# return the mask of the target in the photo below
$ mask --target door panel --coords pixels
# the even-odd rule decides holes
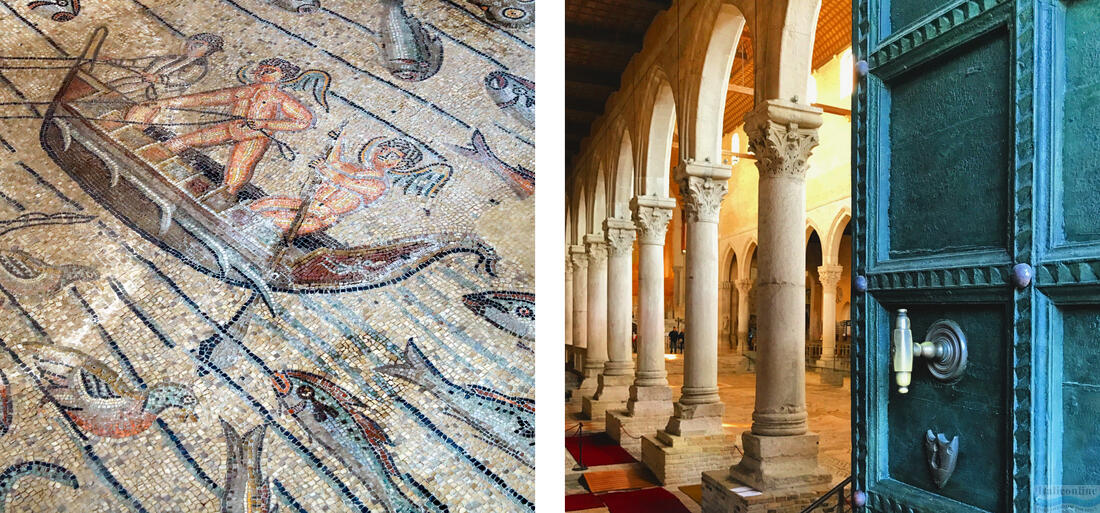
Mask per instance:
[[[908,257],[983,248],[1007,249],[1009,177],[1012,138],[1011,102],[1007,101],[1011,87],[1010,46],[1007,33],[1002,29],[969,42],[921,66],[885,81],[883,85],[889,102],[889,166],[884,176],[888,177],[889,258]],[[982,144],[974,144],[979,136]]]
[[[1100,39],[1095,36],[1100,23],[1100,2],[1077,1],[1066,6],[1064,18],[1064,65],[1061,70],[1064,74],[1064,84],[1059,84],[1064,91],[1063,117],[1061,125],[1064,136],[1061,142],[1062,173],[1061,188],[1063,194],[1059,205],[1063,213],[1059,240],[1070,242],[1100,242],[1100,161],[1097,150],[1100,144],[1100,105]]]
[[[1063,485],[1095,485],[1100,482],[1100,394],[1100,339],[1100,306],[1075,306],[1060,308],[1063,338],[1061,359],[1063,363],[1061,383],[1063,431],[1061,449],[1062,459],[1061,469]]]
[[[1020,396],[1021,357],[1028,357],[1019,341],[1028,338],[1032,323],[1020,310],[1030,308],[1029,295],[1012,291],[1007,282],[1014,265],[1030,246],[1030,190],[1018,169],[1021,141],[1030,124],[1020,125],[1019,29],[1014,3],[1007,0],[901,2],[866,0],[856,5],[855,54],[869,63],[869,72],[859,83],[854,104],[853,149],[854,270],[867,279],[868,289],[854,299],[853,310],[853,465],[856,487],[868,492],[870,512],[1005,512],[1016,508],[1017,478],[1030,471],[1018,449],[1019,425],[1030,418],[1019,407]],[[898,309],[908,309],[914,342],[921,342],[935,320],[954,320],[967,336],[968,366],[960,379],[947,383],[932,376],[924,359],[915,359],[908,394],[899,393],[893,370],[891,335]],[[926,431],[959,439],[958,459],[953,473],[943,486],[935,484],[925,444]],[[889,29],[866,20],[888,20],[894,26],[909,24],[875,44]]]

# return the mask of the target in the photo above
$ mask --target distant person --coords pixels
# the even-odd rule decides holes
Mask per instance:
[[[678,331],[674,328],[668,333],[669,343],[669,352],[674,354],[676,351],[676,342],[678,338]]]
[[[685,346],[685,335],[683,331],[679,331],[677,335],[677,342],[679,353],[683,354]]]

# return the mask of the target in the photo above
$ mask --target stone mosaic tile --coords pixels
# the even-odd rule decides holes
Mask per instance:
[[[85,0],[0,2],[0,512],[329,512],[402,512],[534,511],[534,0]]]

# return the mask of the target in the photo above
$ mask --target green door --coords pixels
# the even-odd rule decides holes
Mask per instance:
[[[853,128],[854,239],[853,370],[853,474],[870,511],[956,512],[1059,511],[1059,505],[1100,506],[1100,0],[856,0],[853,33],[858,75]],[[906,309],[914,342],[923,341],[930,328],[956,326],[966,340],[966,365],[959,371],[958,347],[943,343],[951,353],[913,360],[911,382],[902,394],[894,364],[895,328],[900,309]]]

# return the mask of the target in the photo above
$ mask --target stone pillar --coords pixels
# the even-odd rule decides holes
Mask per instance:
[[[608,410],[617,410],[624,407],[629,395],[629,387],[634,378],[633,374],[634,366],[631,347],[632,252],[635,233],[634,224],[626,219],[608,218],[603,225],[606,236],[607,264],[607,327],[606,338],[608,357],[598,381],[597,392],[590,398],[584,398],[583,411],[588,418],[602,420]]]
[[[818,434],[808,432],[805,398],[805,230],[805,178],[808,156],[817,143],[817,128],[821,123],[821,110],[780,100],[767,100],[745,117],[750,148],[756,154],[759,173],[759,233],[757,295],[759,303],[755,406],[751,431],[742,434],[744,457],[727,472],[709,472],[704,475],[704,504],[712,505],[705,511],[747,510],[744,497],[728,490],[746,485],[776,499],[796,494],[809,497],[827,490],[831,477],[818,463]]]
[[[836,298],[836,288],[842,273],[842,267],[835,265],[824,265],[818,267],[818,274],[823,290],[822,310],[821,314],[822,320],[822,356],[818,365],[831,367],[835,356]]]
[[[606,243],[602,234],[596,235],[585,235],[588,261],[587,298],[587,349],[584,368],[584,381],[592,380],[595,385],[607,359],[607,258]],[[588,399],[597,391],[593,387],[591,392],[584,393],[583,398]]]
[[[565,286],[564,291],[565,311],[565,326],[564,333],[566,349],[566,365],[567,369],[576,369],[573,365],[574,356],[576,351],[573,347],[573,267],[571,262],[571,258],[567,255],[565,267]]]
[[[721,201],[726,192],[731,171],[729,167],[682,162],[676,171],[686,215],[687,250],[685,266],[686,290],[685,319],[684,382],[680,398],[674,405],[674,412],[665,429],[642,440],[643,461],[664,485],[699,483],[702,472],[725,466],[732,462],[733,438],[724,433],[722,425],[724,406],[719,397],[717,383],[718,308],[718,219]]]
[[[742,278],[734,282],[738,292],[738,302],[737,343],[737,353],[743,356],[748,349],[748,334],[750,319],[750,305],[749,296],[753,283],[752,279],[746,278]]]
[[[719,317],[718,321],[719,347],[719,352],[733,352],[735,349],[735,345],[733,333],[733,319],[731,315],[733,307],[732,288],[731,282],[727,281],[719,282]]]
[[[576,370],[583,371],[584,364],[587,354],[587,276],[588,260],[583,245],[574,245],[569,248],[573,267],[573,343],[576,357],[574,363]],[[594,392],[597,384],[595,379],[589,379],[585,376],[580,385],[573,395],[576,405],[580,407],[580,397],[585,393],[590,394]]]
[[[632,453],[640,451],[642,435],[651,435],[664,426],[673,412],[671,391],[666,376],[664,353],[665,342],[664,307],[664,247],[667,229],[676,202],[670,198],[638,197],[631,204],[638,233],[639,252],[638,323],[638,362],[633,385],[629,388],[629,397],[625,410],[608,411],[606,417],[606,432]]]

